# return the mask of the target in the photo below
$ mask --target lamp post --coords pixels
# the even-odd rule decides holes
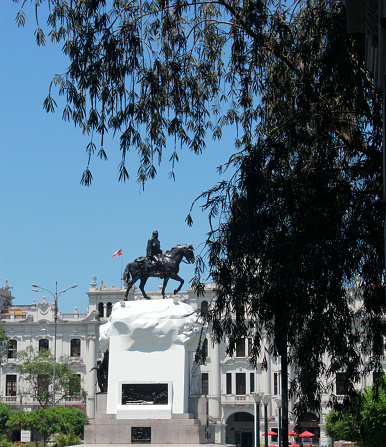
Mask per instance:
[[[281,414],[282,402],[282,398],[280,397],[276,399],[275,398],[278,409],[278,447],[281,447],[282,442],[281,425]]]
[[[260,445],[260,405],[262,398],[263,393],[262,391],[258,391],[252,393],[254,400],[255,411],[254,428],[254,443],[255,447],[259,447]]]
[[[265,428],[265,447],[268,447],[268,412],[267,408],[271,397],[269,394],[264,394],[262,397],[262,399],[264,407]]]
[[[54,408],[55,404],[56,380],[56,353],[57,331],[58,305],[58,299],[60,295],[70,289],[76,288],[78,285],[74,285],[66,289],[65,289],[58,293],[57,288],[57,280],[56,283],[55,293],[49,290],[35,284],[31,285],[36,289],[32,289],[32,291],[37,292],[44,291],[49,293],[53,296],[54,300],[54,360],[53,383],[53,398],[52,405]]]

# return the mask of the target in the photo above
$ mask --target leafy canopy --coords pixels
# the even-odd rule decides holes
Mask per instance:
[[[88,164],[82,176],[82,183],[90,185],[92,178],[90,163],[93,154],[106,160],[108,152],[104,145],[104,134],[111,132],[119,136],[122,160],[119,166],[119,181],[129,179],[129,171],[126,166],[128,152],[132,149],[137,150],[139,161],[137,180],[142,183],[156,175],[156,166],[166,154],[172,166],[178,161],[178,149],[184,147],[198,154],[206,148],[206,137],[221,138],[223,125],[233,124],[249,133],[257,113],[252,108],[260,88],[261,62],[276,50],[270,35],[264,30],[278,12],[273,12],[274,2],[250,0],[239,4],[223,0],[207,2],[180,0],[173,2],[158,0],[145,1],[109,0],[66,1],[62,0],[30,0],[35,5],[36,13],[28,9],[28,2],[23,1],[16,19],[19,26],[24,25],[28,11],[37,17],[36,40],[39,45],[44,45],[47,39],[63,44],[63,51],[71,61],[67,71],[54,77],[44,105],[46,111],[56,111],[55,87],[64,100],[63,119],[72,122],[91,137],[87,146]],[[43,26],[43,18],[47,18],[47,26]],[[283,54],[279,54],[284,61],[288,58]]]
[[[342,439],[356,442],[359,447],[374,447],[386,444],[386,393],[384,388],[379,390],[375,385],[362,391],[358,391],[356,395],[352,400],[349,407],[339,410],[331,410],[326,416],[326,431],[327,435],[335,439]],[[380,380],[385,386],[385,375]]]
[[[50,350],[36,351],[31,346],[22,351],[16,353],[16,362],[13,368],[21,374],[24,384],[24,393],[37,400],[42,408],[52,406],[53,394],[54,358]],[[65,358],[56,362],[55,373],[55,404],[63,400],[67,400],[75,396],[80,400],[84,401],[86,397],[86,393],[81,384],[79,377],[71,368],[71,358]]]

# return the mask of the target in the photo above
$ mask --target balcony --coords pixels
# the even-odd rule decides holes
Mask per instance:
[[[221,397],[221,404],[232,405],[250,405],[254,404],[254,400],[252,395],[238,395],[232,394],[228,395],[226,394],[222,394]]]
[[[20,404],[21,402],[21,397],[20,395],[16,395],[14,396],[2,396],[0,397],[0,401],[7,404]]]

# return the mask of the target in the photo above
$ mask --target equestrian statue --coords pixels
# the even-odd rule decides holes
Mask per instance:
[[[129,291],[138,279],[140,279],[140,283],[139,287],[145,300],[151,298],[146,294],[144,287],[149,277],[158,277],[163,279],[162,295],[165,299],[165,289],[170,278],[180,282],[178,288],[174,290],[174,294],[178,293],[181,289],[185,281],[178,275],[180,263],[185,259],[187,263],[193,263],[194,259],[193,246],[184,244],[177,245],[163,254],[161,249],[157,231],[153,231],[152,237],[148,242],[146,252],[146,257],[139,257],[127,265],[123,274],[124,283],[128,285],[125,295],[126,302]]]

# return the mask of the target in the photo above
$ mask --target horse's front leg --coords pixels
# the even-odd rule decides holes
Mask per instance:
[[[148,278],[146,276],[145,278],[141,278],[139,288],[141,290],[142,294],[143,295],[145,299],[150,299],[150,298],[146,293],[144,289],[144,287],[146,283]]]
[[[180,291],[184,283],[184,280],[176,274],[172,276],[171,277],[171,278],[177,281],[180,281],[180,284],[177,289],[174,290],[174,295]]]
[[[165,299],[165,291],[169,278],[169,276],[165,276],[164,279],[163,283],[162,292],[163,299]]]

